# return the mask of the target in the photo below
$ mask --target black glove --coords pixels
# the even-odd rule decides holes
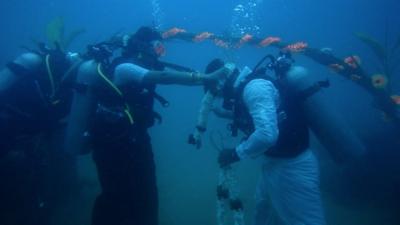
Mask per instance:
[[[243,204],[241,200],[239,199],[234,199],[230,200],[230,209],[234,211],[242,211],[244,207],[243,208]]]
[[[237,154],[235,149],[225,149],[221,151],[218,157],[218,162],[221,168],[223,168],[230,165],[231,164],[239,161],[240,159],[238,155]]]

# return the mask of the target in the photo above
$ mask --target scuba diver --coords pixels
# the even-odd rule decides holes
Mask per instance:
[[[116,44],[102,43],[89,47],[92,58],[81,65],[78,72],[77,84],[80,88],[76,90],[71,110],[65,143],[67,150],[78,152],[90,148],[96,165],[101,187],[101,193],[96,199],[92,214],[92,225],[99,225],[158,225],[158,198],[156,182],[155,166],[150,137],[147,131],[160,116],[153,109],[154,100],[159,100],[164,106],[168,103],[155,92],[155,84],[212,85],[217,80],[228,75],[233,69],[233,64],[227,64],[213,73],[206,75],[194,71],[190,72],[182,72],[163,69],[169,65],[158,60],[165,52],[160,33],[152,28],[148,27],[140,27],[135,33]],[[111,60],[114,49],[122,47],[121,56]]]
[[[246,67],[240,72],[233,73],[225,82],[221,91],[224,98],[223,108],[215,108],[215,113],[219,116],[233,119],[231,126],[232,135],[236,137],[238,129],[244,133],[245,139],[235,148],[221,150],[218,158],[218,162],[221,168],[225,168],[238,161],[250,158],[263,157],[262,174],[257,187],[256,196],[256,210],[255,225],[278,224],[291,225],[296,224],[304,224],[323,225],[325,222],[319,187],[319,170],[317,161],[309,147],[309,135],[307,119],[302,108],[303,102],[323,88],[329,86],[329,81],[322,81],[300,91],[290,86],[292,77],[306,76],[306,71],[303,67],[291,67],[293,62],[289,52],[283,52],[276,58],[270,55],[262,59],[253,70]],[[224,65],[223,61],[216,59],[209,64],[209,68],[217,69]],[[274,70],[276,77],[267,74],[268,70]]]
[[[79,55],[75,53],[64,53],[56,43],[56,49],[52,49],[43,44],[39,44],[39,51],[31,50],[27,53],[22,54],[0,71],[0,175],[2,182],[0,189],[0,198],[2,203],[0,207],[0,224],[42,225],[47,224],[57,205],[62,203],[68,196],[74,174],[72,161],[60,151],[57,145],[57,138],[62,140],[64,125],[63,120],[69,111],[72,98],[72,91],[71,86],[74,79],[74,69],[79,61]]]

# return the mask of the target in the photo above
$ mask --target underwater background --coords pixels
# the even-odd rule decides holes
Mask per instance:
[[[116,0],[112,1],[98,0],[52,0],[15,0],[0,2],[1,53],[0,62],[3,65],[24,51],[21,46],[33,46],[32,40],[46,40],[46,26],[55,18],[62,17],[67,33],[82,28],[86,30],[68,47],[70,51],[84,52],[87,45],[105,40],[117,32],[132,33],[141,25],[154,25],[163,31],[176,26],[195,33],[206,31],[221,34],[239,35],[243,32],[262,37],[277,36],[288,42],[303,41],[315,48],[330,48],[335,55],[342,57],[353,55],[360,56],[363,67],[372,74],[382,72],[377,69],[378,61],[368,47],[355,36],[355,32],[365,33],[382,43],[395,43],[400,40],[400,2],[393,0],[250,0],[246,1],[240,0]],[[333,225],[396,225],[400,224],[400,131],[382,119],[382,113],[374,106],[372,97],[358,86],[301,55],[295,55],[296,64],[306,66],[314,76],[330,79],[332,86],[323,92],[328,102],[345,117],[346,121],[367,146],[367,154],[357,161],[343,165],[334,164],[328,154],[317,141],[313,140],[313,147],[320,160],[321,172],[321,187],[328,224]],[[217,152],[212,146],[207,135],[202,149],[198,150],[187,144],[187,138],[194,128],[203,90],[197,87],[159,86],[158,91],[172,103],[169,108],[156,107],[163,117],[163,123],[151,129],[152,140],[156,161],[160,202],[160,225],[195,225],[216,224],[216,186],[218,177]],[[244,46],[240,49],[228,50],[216,46],[210,42],[192,43],[176,40],[166,42],[167,54],[163,60],[175,63],[203,71],[205,66],[212,58],[219,57],[233,61],[239,65],[253,67],[261,57],[268,53],[276,54],[278,50]],[[82,156],[79,160],[81,174],[79,195],[66,204],[65,210],[54,216],[55,224],[82,225],[90,223],[90,214],[94,198],[99,190],[95,169],[90,156]],[[244,201],[246,212],[246,224],[251,224],[254,210],[254,195],[261,164],[256,160],[248,160],[235,167],[240,187],[240,196]],[[210,117],[209,134],[221,133],[227,147],[239,142],[229,138],[225,121]],[[392,92],[400,95],[400,69],[391,75]]]

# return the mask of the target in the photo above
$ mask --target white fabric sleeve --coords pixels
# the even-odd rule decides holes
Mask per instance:
[[[256,130],[250,135],[248,139],[240,144],[236,149],[238,155],[241,159],[257,157],[261,155],[276,143],[279,134],[277,120],[277,108],[279,96],[278,92],[274,85],[269,81],[262,79],[255,79],[246,85],[242,96],[245,104],[252,118]]]
[[[143,77],[150,71],[148,70],[132,63],[124,63],[117,66],[114,73],[115,76],[115,80],[114,80],[116,84],[124,84],[132,82],[138,83],[142,83]]]

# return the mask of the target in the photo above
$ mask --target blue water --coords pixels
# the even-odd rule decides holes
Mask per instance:
[[[100,42],[119,30],[130,34],[142,25],[151,25],[156,21],[162,30],[178,26],[192,32],[208,31],[220,34],[232,32],[231,28],[234,9],[238,4],[247,5],[249,1],[237,0],[203,1],[171,0],[130,0],[98,1],[83,0],[77,1],[55,0],[51,1],[37,0],[0,1],[1,54],[0,63],[4,64],[24,51],[19,46],[32,46],[31,39],[45,40],[45,28],[47,23],[57,16],[64,16],[67,31],[83,27],[88,31],[74,42],[68,50],[84,52],[86,44]],[[327,219],[330,225],[382,224],[389,225],[400,224],[400,163],[399,142],[395,141],[399,134],[394,131],[391,126],[383,121],[380,111],[373,107],[371,96],[357,86],[304,57],[298,56],[296,62],[305,65],[314,73],[331,79],[333,87],[326,91],[327,98],[345,117],[350,126],[369,146],[368,155],[359,162],[344,168],[333,164],[321,153],[322,189]],[[391,44],[400,37],[400,3],[395,0],[319,0],[250,0],[258,5],[252,9],[254,20],[249,24],[243,24],[251,27],[258,26],[255,33],[260,36],[278,36],[287,42],[304,41],[314,48],[330,47],[335,55],[343,57],[355,54],[361,56],[363,67],[371,73],[376,73],[376,60],[370,50],[354,36],[354,32],[367,33],[383,43],[387,39]],[[161,94],[171,101],[171,107],[165,109],[158,107],[164,118],[164,123],[151,129],[156,158],[160,196],[160,215],[161,225],[196,225],[215,224],[215,187],[217,180],[216,152],[207,141],[203,150],[195,150],[185,143],[187,136],[193,129],[202,93],[202,88],[172,86],[158,88]],[[275,54],[276,50],[267,50],[246,46],[240,49],[228,52],[208,42],[196,44],[179,41],[166,42],[167,54],[163,59],[200,70],[214,57],[225,57],[229,54],[239,66],[249,65],[253,66],[267,51]],[[58,216],[59,224],[88,224],[92,202],[99,189],[91,158],[80,159],[83,184],[81,197]],[[237,168],[242,198],[246,206],[246,223],[251,224],[254,207],[254,192],[260,165],[255,161],[245,161]],[[210,118],[210,130],[225,130],[225,121]],[[392,78],[394,93],[400,94],[400,70]],[[315,142],[314,147],[321,152],[325,151]],[[151,2],[158,2],[158,12]],[[154,15],[162,17],[157,20]]]

